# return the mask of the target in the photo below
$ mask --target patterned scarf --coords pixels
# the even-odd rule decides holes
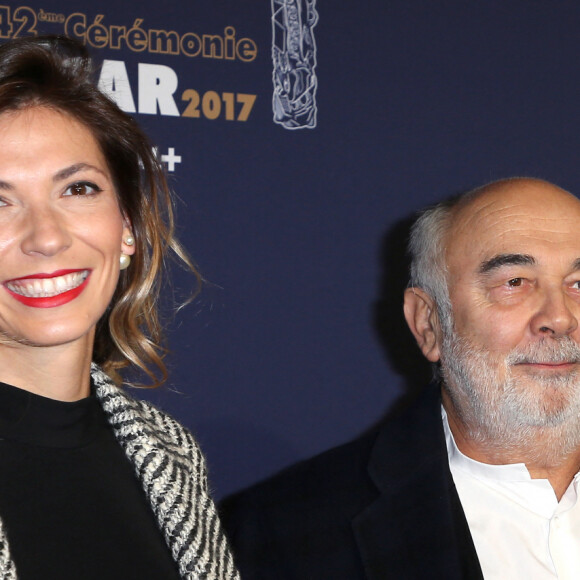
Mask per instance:
[[[134,399],[116,385],[98,366],[93,364],[91,370],[96,395],[102,406],[117,439],[133,466],[140,481],[182,577],[188,580],[240,580],[219,521],[215,506],[208,492],[207,475],[204,458],[191,433],[173,419],[147,402]],[[8,541],[0,520],[0,578],[7,580],[17,580],[17,573],[10,554]]]

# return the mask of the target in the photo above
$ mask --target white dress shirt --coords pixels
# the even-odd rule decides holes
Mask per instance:
[[[580,503],[578,499],[578,484],[580,477],[577,473],[559,503],[548,479],[531,479],[525,464],[491,465],[478,462],[462,454],[457,447],[450,429],[445,411],[442,411],[450,468],[472,536],[485,580],[554,580],[580,580]]]

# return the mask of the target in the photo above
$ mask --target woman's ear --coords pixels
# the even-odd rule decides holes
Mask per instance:
[[[128,218],[124,218],[124,224],[122,236],[122,245],[121,250],[123,254],[128,255],[133,255],[135,252],[135,239],[132,230],[130,222]]]
[[[440,349],[441,331],[435,302],[430,295],[420,288],[413,287],[406,289],[404,296],[404,314],[408,325],[417,342],[417,343],[423,354],[429,361],[433,363],[438,361],[440,357]]]

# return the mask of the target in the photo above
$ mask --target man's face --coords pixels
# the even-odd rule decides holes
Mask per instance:
[[[576,423],[580,408],[580,270],[580,201],[556,188],[541,182],[517,182],[483,195],[458,212],[447,238],[448,285],[451,305],[451,326],[444,323],[438,338],[439,355],[447,389],[458,417],[472,433],[505,439],[515,427],[542,427],[571,422]]]

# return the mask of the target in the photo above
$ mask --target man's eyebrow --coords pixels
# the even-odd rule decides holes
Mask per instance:
[[[514,265],[527,266],[535,265],[536,261],[532,256],[525,254],[499,254],[483,262],[480,266],[479,270],[480,274],[486,274],[501,267]],[[576,261],[580,266],[580,259]]]
[[[94,170],[104,175],[104,172],[96,166],[84,162],[82,163],[74,164],[59,171],[53,176],[53,180],[55,183],[59,181],[65,180],[77,173],[84,170]]]

